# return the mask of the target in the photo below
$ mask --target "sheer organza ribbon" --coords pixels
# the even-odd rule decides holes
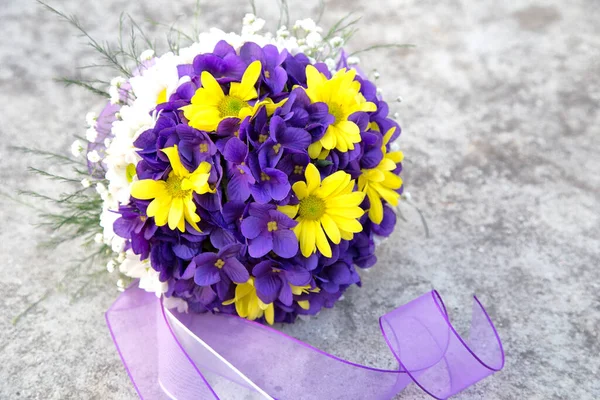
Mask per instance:
[[[436,291],[429,292],[381,317],[380,325],[383,336],[400,365],[396,370],[383,370],[355,364],[333,356],[269,327],[234,316],[205,314],[181,314],[165,309],[160,299],[134,285],[121,294],[106,314],[107,324],[124,365],[140,397],[144,399],[277,399],[282,400],[391,399],[413,381],[433,397],[440,399],[448,398],[502,368],[504,364],[504,351],[495,327],[478,299],[474,297],[470,340],[464,340],[451,325],[444,303]]]

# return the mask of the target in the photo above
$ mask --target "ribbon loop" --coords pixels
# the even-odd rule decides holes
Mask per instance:
[[[231,315],[193,314],[173,313],[163,308],[161,303],[154,295],[132,286],[120,296],[106,314],[107,323],[125,367],[140,397],[147,399],[277,399],[282,400],[391,399],[412,381],[435,398],[443,399],[455,394],[503,367],[504,355],[499,337],[488,315],[475,297],[470,338],[468,343],[460,337],[450,322],[444,305],[438,292],[430,292],[380,318],[382,334],[400,365],[394,370],[377,369],[353,363],[331,355],[269,327]]]

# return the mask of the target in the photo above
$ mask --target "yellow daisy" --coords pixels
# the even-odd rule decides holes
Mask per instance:
[[[274,307],[273,303],[266,304],[259,299],[254,286],[254,278],[251,276],[247,282],[236,286],[234,298],[223,302],[223,305],[227,305],[235,303],[237,313],[240,317],[249,319],[250,320],[255,320],[262,317],[264,315],[267,322],[271,325],[274,323]]]
[[[353,122],[348,120],[349,116],[358,111],[372,112],[377,109],[375,104],[367,101],[360,92],[361,84],[355,80],[356,71],[352,69],[348,70],[344,69],[338,70],[331,79],[327,79],[325,75],[321,74],[313,65],[306,66],[307,85],[306,92],[312,103],[323,102],[328,105],[330,114],[334,116],[334,123],[329,126],[324,136],[318,141],[310,145],[308,151],[312,159],[317,158],[323,150],[327,151],[333,149],[343,152],[354,149],[354,144],[361,141],[360,128]]]
[[[366,193],[353,191],[355,184],[350,175],[343,171],[339,171],[325,178],[322,182],[318,169],[312,164],[308,164],[305,171],[306,182],[298,181],[291,187],[300,201],[297,206],[287,206],[279,207],[280,210],[298,221],[298,225],[293,229],[299,241],[302,254],[307,257],[319,250],[325,257],[332,257],[332,251],[327,237],[335,244],[339,244],[341,239],[351,240],[354,234],[362,231],[363,227],[357,219],[365,213],[359,206],[364,199]]]
[[[393,206],[397,206],[400,195],[395,191],[401,187],[403,182],[401,178],[392,172],[396,168],[396,164],[403,160],[403,152],[397,151],[388,153],[386,147],[396,128],[394,126],[384,135],[382,148],[383,158],[379,164],[374,169],[363,169],[361,174],[358,178],[358,189],[363,192],[368,196],[370,204],[369,217],[371,221],[377,224],[381,223],[383,219],[383,206],[382,199],[386,201]]]
[[[201,194],[214,192],[208,182],[210,175],[211,165],[206,162],[202,162],[195,171],[190,173],[182,164],[178,152],[177,145],[161,150],[168,156],[172,169],[166,181],[147,179],[133,182],[131,189],[132,197],[143,200],[153,199],[147,209],[147,217],[154,217],[157,226],[163,226],[167,224],[171,230],[179,229],[181,233],[185,231],[185,222],[189,223],[194,229],[201,231],[197,224],[201,220],[196,211],[196,206],[193,201],[193,193]]]
[[[261,61],[254,61],[247,68],[243,75],[241,82],[231,82],[229,92],[226,96],[217,80],[208,71],[202,71],[201,78],[202,87],[197,90],[191,100],[191,104],[183,107],[184,116],[189,120],[189,125],[200,130],[209,131],[215,131],[222,120],[233,117],[242,119],[253,114],[257,108],[250,105],[248,102],[252,100],[257,99],[258,95],[255,86],[262,69]]]

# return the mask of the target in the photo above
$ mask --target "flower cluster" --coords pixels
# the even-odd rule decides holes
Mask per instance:
[[[166,304],[195,312],[218,311],[269,322],[293,322],[298,314],[315,314],[323,307],[331,307],[348,287],[361,281],[356,269],[375,265],[375,236],[390,236],[397,220],[392,207],[397,205],[402,189],[401,171],[402,153],[390,147],[400,133],[399,125],[388,117],[388,105],[379,97],[375,85],[349,66],[343,54],[336,63],[330,58],[319,62],[314,58],[324,45],[317,27],[302,20],[293,29],[305,29],[305,35],[298,39],[283,27],[276,37],[258,34],[264,22],[247,15],[242,36],[213,32],[191,47],[159,57],[146,53],[132,79],[113,79],[111,102],[99,118],[90,117],[88,160],[92,171],[104,171],[109,187],[98,187],[106,205],[103,215],[104,239],[119,255],[121,273],[140,280],[140,286],[164,295]],[[328,45],[338,47],[344,43],[339,37]]]

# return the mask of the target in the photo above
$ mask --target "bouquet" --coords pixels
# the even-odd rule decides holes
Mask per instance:
[[[403,189],[401,174],[403,153],[391,147],[401,132],[373,83],[351,65],[343,50],[343,36],[322,37],[322,30],[311,20],[297,21],[291,31],[282,26],[275,35],[259,33],[265,22],[249,13],[244,19],[241,36],[214,29],[200,35],[198,42],[158,57],[150,50],[142,53],[138,66],[127,76],[113,78],[110,88],[111,100],[97,118],[89,116],[88,145],[74,144],[76,152],[84,146],[91,177],[103,199],[101,219],[102,240],[116,252],[109,268],[116,266],[125,277],[139,279],[139,287],[165,297],[165,305],[187,311],[235,314],[248,319],[275,322],[293,322],[299,314],[316,314],[324,307],[332,307],[348,287],[361,284],[357,268],[370,268],[376,263],[375,238],[391,235],[397,220],[394,211]]]
[[[170,51],[158,57],[153,47],[137,53],[134,41],[136,30],[148,45],[153,44],[132,19],[132,46],[119,45],[116,50],[89,37],[78,21],[47,6],[77,27],[120,75],[111,80],[106,91],[90,81],[64,80],[106,96],[107,102],[99,114],[88,113],[86,139],[74,141],[71,151],[86,162],[82,189],[58,200],[65,213],[51,215],[52,228],[72,227],[72,237],[84,237],[100,246],[99,254],[108,257],[107,270],[118,275],[117,286],[123,292],[107,313],[108,327],[139,396],[143,398],[217,398],[225,377],[235,396],[290,399],[391,398],[413,380],[436,398],[446,398],[503,367],[504,356],[500,339],[481,303],[476,298],[470,346],[453,329],[440,296],[434,290],[380,318],[381,332],[398,361],[397,370],[380,370],[343,361],[260,324],[293,323],[298,318],[333,306],[350,286],[362,284],[358,270],[376,266],[376,245],[393,232],[397,221],[395,210],[403,194],[402,167],[403,156],[396,143],[401,131],[376,85],[358,67],[358,58],[345,52],[346,42],[355,31],[355,20],[343,19],[326,33],[310,18],[279,28],[275,34],[263,31],[265,21],[252,14],[245,15],[240,35],[213,28],[197,36],[187,47],[168,40]]]

